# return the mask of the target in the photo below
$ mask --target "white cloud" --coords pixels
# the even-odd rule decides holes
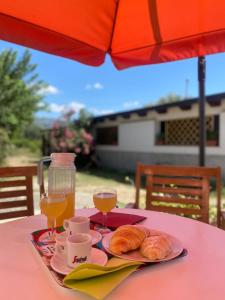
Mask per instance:
[[[52,95],[57,94],[59,93],[59,89],[56,87],[52,85],[48,85],[47,87],[42,88],[39,92],[39,94],[43,95],[52,94]]]
[[[98,82],[97,82],[93,84],[93,87],[96,89],[103,89],[104,88],[102,84]]]
[[[52,102],[49,106],[50,111],[53,112],[61,113],[62,112],[65,110],[65,105],[53,103]]]
[[[75,112],[79,112],[82,108],[85,108],[85,104],[75,101],[73,101],[67,104],[64,104],[50,103],[49,107],[51,112],[61,113],[72,110]]]
[[[104,88],[104,87],[101,83],[97,82],[93,84],[86,84],[85,89],[88,90],[94,90],[92,89],[100,90]]]
[[[90,112],[97,116],[101,115],[105,115],[114,113],[114,110],[106,109],[102,109],[92,108],[91,107]]]
[[[125,102],[123,103],[123,107],[127,109],[130,108],[135,108],[139,106],[140,106],[140,102],[136,100],[135,101],[131,101]]]

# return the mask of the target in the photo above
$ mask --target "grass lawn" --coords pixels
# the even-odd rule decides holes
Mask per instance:
[[[82,207],[82,201],[85,207],[93,207],[92,200],[92,194],[95,188],[102,186],[107,186],[112,187],[116,189],[118,194],[118,203],[119,207],[123,207],[130,202],[134,202],[135,198],[135,187],[130,183],[126,183],[128,181],[124,179],[129,175],[109,170],[93,170],[89,171],[83,172],[78,172],[76,178],[77,178],[76,187],[78,202],[79,207]],[[216,214],[217,214],[215,193],[213,190],[210,194],[210,222],[215,224],[216,220]],[[143,208],[145,207],[145,190],[141,188],[140,197],[140,207]],[[134,176],[133,174],[132,180]]]
[[[122,174],[114,171],[106,170],[100,170],[96,170],[92,170],[83,172],[76,172],[76,208],[93,207],[92,195],[94,190],[95,189],[102,186],[106,186],[111,187],[116,189],[118,194],[118,203],[119,207],[124,207],[126,203],[134,201],[135,196],[135,192],[134,188],[132,184],[125,181],[125,177],[129,174]],[[32,153],[27,149],[19,149],[10,154],[5,161],[4,166],[19,166],[32,165],[37,164],[37,162],[40,158],[38,154]],[[40,212],[39,205],[39,188],[37,184],[37,178],[34,178],[33,184],[34,190],[35,212],[38,213]]]
[[[105,170],[94,169],[96,170],[92,170],[83,172],[77,172],[76,181],[76,189],[79,205],[82,201],[83,196],[83,203],[86,203],[87,200],[89,200],[86,205],[89,204],[89,207],[93,206],[92,201],[92,196],[94,189],[104,186],[113,188],[117,190],[118,198],[118,203],[119,207],[123,207],[130,202],[134,202],[135,196],[135,191],[134,187],[131,183],[127,183],[125,179],[127,176],[127,174],[109,170],[103,169]]]
[[[123,207],[130,202],[134,202],[135,196],[135,189],[133,183],[134,178],[134,174],[122,173],[115,171],[104,169],[95,169],[87,171],[80,171],[76,173],[76,208],[93,207],[92,196],[94,189],[102,186],[106,186],[114,188],[117,190],[118,198],[118,206]],[[31,165],[36,164],[39,159],[38,155],[30,152],[26,149],[20,149],[15,152],[8,157],[4,165],[12,166]],[[213,191],[210,195],[210,221],[213,223],[216,219],[216,199],[215,194]],[[34,178],[34,189],[35,209],[35,213],[39,213],[39,188],[37,184],[37,180],[38,179]],[[144,208],[145,198],[145,193],[144,188],[141,192],[140,198],[141,208]],[[223,199],[225,199],[225,189],[223,189]]]

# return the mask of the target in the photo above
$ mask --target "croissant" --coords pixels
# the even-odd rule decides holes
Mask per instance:
[[[169,239],[164,235],[153,235],[155,236],[150,236],[145,239],[141,245],[140,250],[141,254],[145,257],[152,261],[159,260],[157,259],[162,259],[168,256],[168,255],[171,251],[171,243]]]
[[[124,225],[117,228],[117,229],[113,234],[110,240],[109,247],[110,250],[114,253],[118,255],[134,250],[138,249],[141,245],[144,240],[148,235],[148,231],[146,228],[142,228],[142,226],[128,225]]]

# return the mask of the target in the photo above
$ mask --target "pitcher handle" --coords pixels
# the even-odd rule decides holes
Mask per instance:
[[[43,157],[38,163],[37,172],[38,183],[40,187],[40,193],[41,195],[45,193],[44,183],[43,168],[45,162],[47,162],[51,161],[51,157],[49,156],[45,156],[47,157]]]

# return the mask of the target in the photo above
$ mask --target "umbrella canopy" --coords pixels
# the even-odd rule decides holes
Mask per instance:
[[[67,0],[63,1],[59,0],[24,0],[8,1],[0,0],[0,38],[4,40],[60,56],[76,60],[82,63],[94,66],[101,65],[104,61],[106,52],[108,51],[111,40],[116,8],[116,1],[112,0]]]
[[[111,56],[113,61],[118,69],[139,65],[164,62],[187,58],[225,51],[225,20],[224,16],[225,6],[225,0],[188,0],[183,1],[177,0],[123,0],[47,0],[31,1],[24,0],[8,1],[0,0],[0,39],[12,42],[57,55],[73,59],[88,65],[97,66],[103,63],[107,51]]]
[[[225,5],[225,1],[221,0],[191,0],[185,1],[175,0],[171,1],[167,0],[123,0],[119,2],[112,42],[112,50],[111,54],[114,63],[119,70],[130,66],[165,62],[225,51],[225,21],[224,17]]]
[[[38,0],[22,0],[10,1],[0,0],[0,38],[7,41],[75,60],[93,66],[99,66],[104,62],[105,56],[108,52],[117,69],[122,69],[133,66],[165,62],[199,56],[199,62],[200,130],[200,165],[204,165],[205,158],[204,102],[205,98],[204,87],[204,60],[203,55],[221,52],[225,52],[225,20],[224,16],[225,6],[225,0],[157,0]]]

